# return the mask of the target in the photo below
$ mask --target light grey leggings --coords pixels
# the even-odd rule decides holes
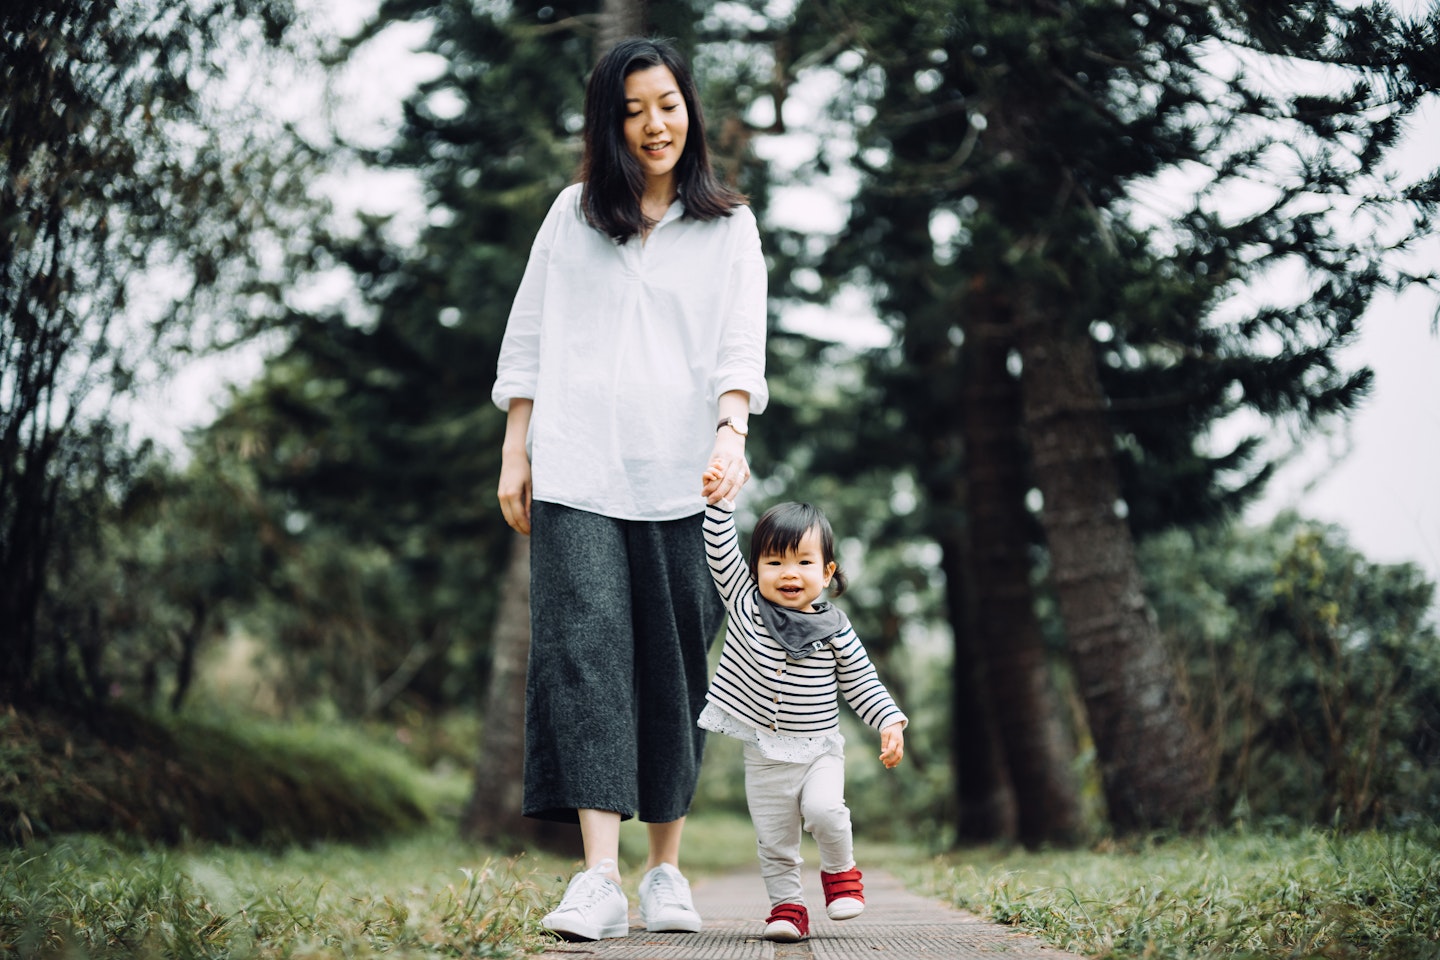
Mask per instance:
[[[820,852],[820,869],[827,873],[839,873],[854,867],[851,815],[844,801],[844,756],[829,752],[807,764],[768,760],[752,745],[747,744],[744,750],[746,796],[756,833],[761,871],[772,907],[785,902],[803,904],[800,848],[802,827],[813,835]]]

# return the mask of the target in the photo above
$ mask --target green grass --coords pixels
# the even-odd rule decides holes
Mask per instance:
[[[442,824],[384,843],[369,846],[333,843],[276,850],[201,843],[168,850],[76,836],[0,852],[0,955],[111,958],[511,957],[537,952],[550,942],[537,921],[557,901],[575,864],[543,854],[505,860],[457,840],[453,824]],[[1440,830],[1422,832],[1337,836],[1319,832],[1235,834],[1106,847],[1095,851],[1028,853],[987,848],[925,861],[905,846],[860,844],[862,863],[895,870],[918,886],[999,922],[1015,925],[1067,950],[1099,958],[1361,958],[1411,960],[1440,957]],[[751,864],[754,840],[745,818],[723,814],[697,816],[687,831],[686,870],[694,876]],[[644,826],[629,821],[622,829],[622,860],[631,897],[644,855]]]
[[[944,898],[993,920],[1021,927],[1064,949],[1096,957],[1173,958],[1372,958],[1376,960],[1423,960],[1440,957],[1440,832],[1432,828],[1410,832],[1338,835],[1312,830],[1283,833],[1240,833],[1116,846],[1089,852],[1021,852],[986,849],[947,856],[936,861],[928,874],[912,866],[901,871]]]
[[[538,919],[557,902],[576,864],[545,854],[503,859],[458,840],[453,822],[376,845],[328,843],[280,850],[205,843],[172,849],[118,843],[94,836],[73,836],[0,852],[0,956],[191,958],[425,957],[511,957],[537,952],[554,941],[538,927]],[[686,867],[693,875],[747,865],[755,854],[749,821],[726,814],[700,822],[687,836]],[[632,821],[622,827],[622,857],[628,891],[633,900],[645,854],[645,827]]]
[[[538,853],[512,860],[459,840],[456,819],[470,788],[470,774],[455,746],[473,736],[397,738],[397,729],[350,729],[337,724],[279,725],[247,721],[141,726],[133,744],[111,751],[80,741],[72,752],[61,727],[27,727],[13,715],[0,724],[0,802],[17,846],[0,850],[0,957],[226,959],[331,957],[515,957],[537,952],[550,942],[537,921],[559,898],[576,863]],[[1254,831],[1108,845],[1089,851],[972,850],[933,858],[868,827],[857,818],[858,851],[863,868],[890,867],[917,887],[1082,955],[1143,960],[1322,958],[1329,960],[1440,960],[1440,828],[1347,835],[1314,830]],[[99,795],[102,786],[131,808],[222,819],[228,810],[269,820],[246,831],[219,829],[219,843],[188,829],[171,845],[114,834],[15,830],[14,811],[65,812],[77,790]],[[693,876],[754,865],[754,838],[747,816],[723,802],[728,780],[714,769],[686,836],[684,869]],[[645,856],[646,829],[632,820],[621,829],[621,863],[632,899]],[[197,761],[159,775],[147,737]],[[307,833],[300,814],[322,826]]]
[[[276,853],[214,845],[180,852],[123,848],[94,837],[78,837],[6,852],[0,860],[0,956],[49,956],[170,958],[443,957],[509,957],[537,951],[550,939],[537,925],[568,866],[529,858],[497,860],[457,842],[451,829],[434,829],[378,846],[325,845]]]

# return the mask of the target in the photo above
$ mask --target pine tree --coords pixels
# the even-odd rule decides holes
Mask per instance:
[[[1214,456],[1200,443],[1208,426],[1239,407],[1308,424],[1353,407],[1369,384],[1368,372],[1342,372],[1337,357],[1374,293],[1409,279],[1385,255],[1426,232],[1439,192],[1434,178],[1415,185],[1388,184],[1380,172],[1409,115],[1436,84],[1437,17],[1409,25],[1381,6],[1046,2],[915,4],[895,16],[879,16],[842,2],[801,5],[830,24],[824,35],[853,36],[856,55],[842,58],[866,115],[856,118],[862,183],[845,236],[831,253],[829,272],[866,281],[901,336],[896,350],[877,359],[877,377],[917,438],[934,510],[944,517],[968,510],[973,533],[983,517],[978,487],[953,491],[960,443],[974,457],[977,437],[951,425],[964,417],[964,352],[1005,350],[1017,372],[1020,410],[986,409],[1025,436],[1029,468],[997,508],[1013,512],[1032,484],[1038,491],[1050,572],[1097,751],[1112,825],[1123,831],[1192,820],[1204,809],[1203,751],[1188,720],[1181,689],[1149,615],[1132,532],[1219,516],[1258,491],[1268,473],[1253,439]],[[1284,93],[1253,83],[1246,65],[1281,57],[1345,74],[1341,93]],[[1143,223],[1135,195],[1205,169],[1195,203],[1156,227]],[[1288,264],[1298,268],[1293,294],[1247,310],[1237,294]],[[1237,184],[1266,184],[1258,209],[1234,214],[1218,198]],[[1330,213],[1346,211],[1386,230],[1346,229]],[[974,594],[971,607],[995,602],[994,588]],[[1001,465],[975,463],[966,475]]]

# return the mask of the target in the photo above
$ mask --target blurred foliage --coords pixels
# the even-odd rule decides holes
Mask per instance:
[[[1434,618],[1435,587],[1414,564],[1374,564],[1349,545],[1343,530],[1285,514],[1266,528],[1171,532],[1149,540],[1141,550],[1162,630],[1188,665],[1190,695],[1212,746],[1211,775],[1216,785],[1217,818],[1222,822],[1263,822],[1275,818],[1359,828],[1433,822],[1440,814],[1440,644]]]
[[[109,692],[106,649],[120,641],[93,587],[113,567],[103,524],[147,458],[125,429],[129,402],[138,389],[196,353],[241,343],[272,324],[295,274],[324,262],[324,201],[309,189],[315,159],[308,146],[255,103],[237,102],[225,85],[243,84],[303,41],[291,0],[157,0],[143,4],[62,0],[6,4],[0,12],[0,452],[0,700],[94,701]]]
[[[317,840],[369,840],[417,828],[459,802],[453,785],[420,769],[399,750],[338,726],[275,724],[232,718],[172,722],[114,706],[97,726],[54,712],[0,714],[0,816],[13,842],[76,832],[95,832],[173,844],[194,840],[276,845]]]

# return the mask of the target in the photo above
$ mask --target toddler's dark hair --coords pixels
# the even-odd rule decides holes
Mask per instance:
[[[797,548],[806,534],[813,529],[819,529],[823,563],[827,565],[835,561],[834,535],[827,518],[820,509],[808,503],[786,502],[770,508],[758,521],[751,535],[749,566],[752,577],[758,578],[758,564],[760,557],[769,554],[783,555]],[[844,593],[848,580],[837,565],[830,584],[831,597],[838,597]]]

